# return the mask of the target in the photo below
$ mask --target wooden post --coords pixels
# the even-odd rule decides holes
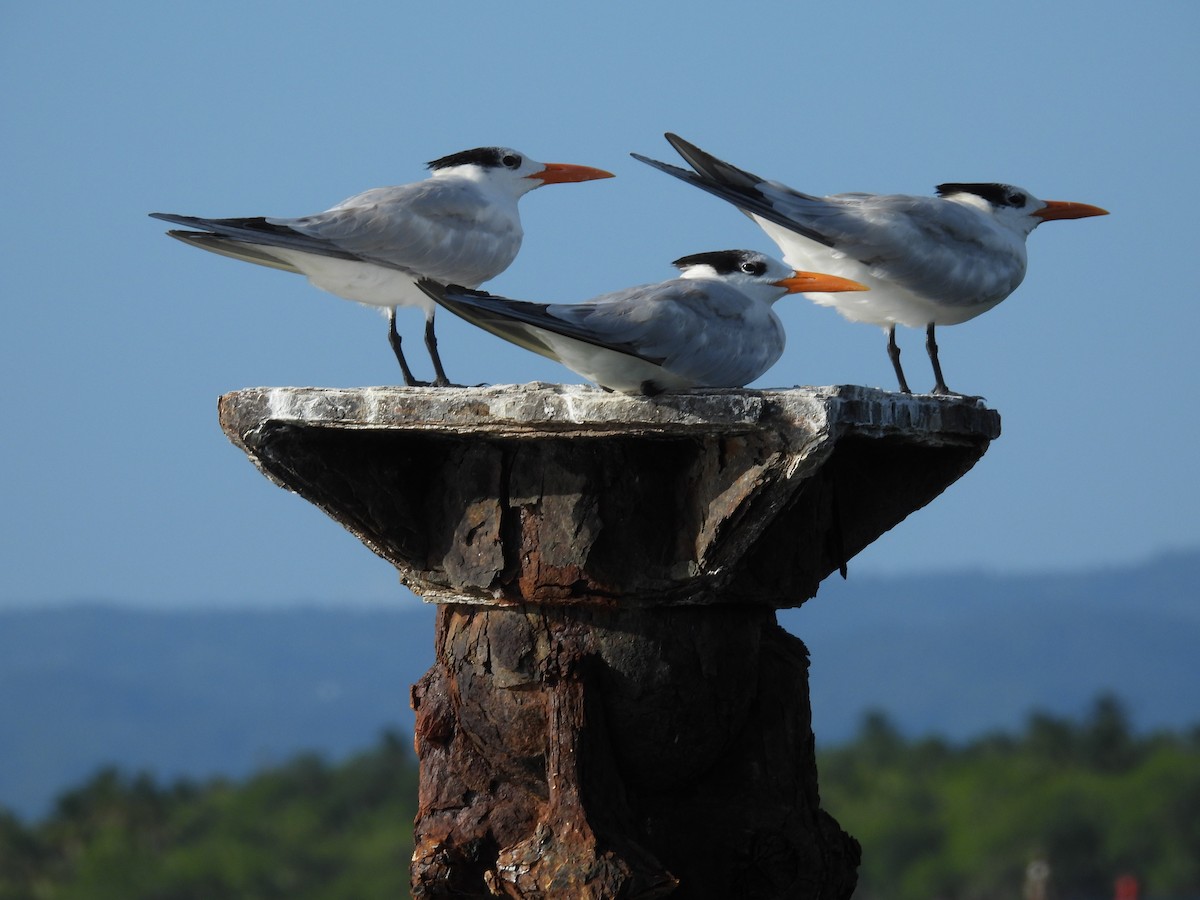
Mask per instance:
[[[412,880],[416,897],[611,898],[849,898],[855,885],[859,847],[819,806],[804,644],[778,627],[774,611],[814,597],[820,581],[967,471],[999,433],[999,416],[973,400],[907,396],[854,387],[698,392],[642,400],[580,387],[531,385],[468,389],[260,389],[235,392],[220,399],[221,424],[267,476],[318,505],[396,567],[405,585],[438,605],[436,663],[412,691],[421,779]]]

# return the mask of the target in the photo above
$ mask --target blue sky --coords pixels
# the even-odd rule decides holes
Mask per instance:
[[[389,601],[402,596],[393,571],[315,509],[266,482],[217,428],[216,396],[246,385],[393,385],[399,378],[379,314],[321,293],[300,278],[201,253],[164,237],[150,210],[212,215],[304,215],[366,188],[423,178],[423,162],[474,145],[509,144],[538,159],[604,166],[616,180],[542,189],[521,202],[527,238],[520,258],[488,288],[516,298],[567,301],[670,276],[670,259],[701,250],[774,246],[735,210],[629,159],[629,150],[672,159],[661,132],[673,130],[722,157],[805,190],[929,193],[941,181],[1009,181],[1048,198],[1088,202],[1111,209],[1111,217],[1044,225],[1030,239],[1030,272],[1019,291],[987,316],[938,332],[948,383],[983,396],[1002,414],[1004,433],[973,473],[854,560],[853,572],[1064,569],[1110,565],[1200,543],[1196,356],[1200,311],[1191,277],[1197,260],[1199,5],[1177,2],[821,4],[674,2],[585,6],[529,0],[519,4],[289,3],[10,3],[0,18],[4,265],[0,271],[6,314],[0,358],[8,402],[4,418],[0,606],[103,599],[147,605]],[[894,386],[881,332],[798,299],[778,306],[788,328],[788,351],[757,386],[848,383]],[[443,316],[438,324],[447,372],[460,383],[577,380],[572,374]],[[918,332],[900,333],[913,385],[932,383]],[[420,317],[408,312],[400,326],[416,345]]]

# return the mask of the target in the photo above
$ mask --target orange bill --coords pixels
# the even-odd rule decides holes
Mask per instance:
[[[786,288],[788,293],[805,292],[832,292],[867,291],[868,287],[852,280],[831,275],[797,270],[792,276],[772,283],[776,286]]]
[[[1046,206],[1032,214],[1045,221],[1063,219],[1073,219],[1110,214],[1107,210],[1087,204],[1062,201],[1044,201]]]
[[[568,183],[615,177],[612,173],[596,168],[570,164],[546,163],[541,171],[532,174],[526,177],[541,180],[543,184]]]

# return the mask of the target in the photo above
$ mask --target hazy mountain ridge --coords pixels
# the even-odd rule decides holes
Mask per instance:
[[[0,613],[0,801],[26,816],[43,812],[54,795],[108,762],[129,770],[147,768],[160,777],[239,776],[307,749],[339,759],[370,744],[385,727],[411,733],[408,688],[433,661],[432,609],[399,597],[395,610],[300,608],[280,610],[149,612],[96,605]],[[1076,716],[1102,691],[1114,692],[1125,702],[1138,729],[1191,726],[1200,712],[1194,699],[1200,666],[1200,550],[1167,554],[1142,565],[1074,574],[1004,576],[980,573],[870,578],[832,579],[805,608],[780,613],[781,624],[804,639],[810,650],[815,731],[823,743],[840,742],[852,736],[865,709],[881,708],[907,733],[936,731],[954,739],[1019,725],[1034,707]]]
[[[1080,715],[1099,692],[1113,692],[1124,701],[1138,729],[1190,726],[1200,713],[1194,697],[1200,676],[1200,551],[1166,553],[1142,565],[1073,574],[1003,576],[981,573],[854,579],[825,581],[818,596],[800,609],[780,612],[780,623],[805,640],[812,656],[811,677],[815,728],[820,742],[840,742],[850,737],[865,706],[881,707],[909,734],[934,731],[959,740],[987,730],[1018,727],[1034,707],[1066,715]]]
[[[338,758],[367,746],[386,728],[411,733],[408,689],[433,660],[432,610],[410,600],[401,611],[298,609],[272,611],[152,612],[96,607],[0,613],[0,760],[0,803],[26,814],[40,811],[56,792],[110,761],[126,769],[148,768],[163,777],[240,776],[308,748]]]

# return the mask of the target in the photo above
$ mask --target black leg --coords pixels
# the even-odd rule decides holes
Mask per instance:
[[[900,361],[900,349],[897,344],[895,338],[895,324],[888,327],[888,355],[892,362],[897,379],[898,379],[900,391],[907,394],[911,394],[911,392],[905,378]]]
[[[927,327],[927,334],[926,347],[935,375],[936,383],[932,393],[936,395],[953,396],[958,396],[946,386],[938,356],[938,348],[935,337],[935,323],[929,323]]]
[[[448,386],[450,383],[444,371],[438,351],[437,340],[434,330],[434,318],[431,312],[426,319],[425,334],[425,343],[435,370],[435,378],[433,382],[434,386]]]
[[[389,342],[402,371],[406,386],[425,386],[424,382],[417,381],[412,375],[401,348],[401,338],[396,328],[396,312],[394,307],[388,310],[389,336]]]

